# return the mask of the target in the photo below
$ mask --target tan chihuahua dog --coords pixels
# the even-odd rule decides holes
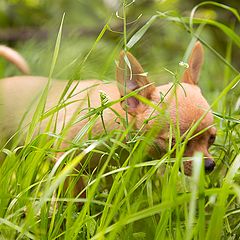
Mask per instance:
[[[179,124],[180,133],[183,135],[188,131],[195,122],[205,115],[195,131],[196,136],[188,141],[184,155],[191,158],[195,152],[202,152],[204,156],[205,170],[210,173],[214,168],[215,164],[208,150],[210,146],[215,140],[216,130],[213,126],[213,116],[210,110],[207,102],[202,95],[200,89],[197,84],[204,56],[202,45],[197,41],[192,51],[189,62],[189,67],[186,69],[182,79],[181,86],[176,86],[176,97],[171,94],[172,84],[168,84],[157,87],[150,83],[139,62],[129,53],[121,52],[116,74],[117,83],[104,83],[99,80],[74,81],[68,92],[72,91],[71,96],[68,101],[72,103],[60,110],[58,114],[57,124],[58,132],[60,132],[64,124],[70,121],[73,115],[77,113],[80,117],[88,112],[89,103],[92,108],[100,107],[101,103],[99,95],[99,91],[104,91],[111,101],[117,100],[129,93],[136,90],[138,95],[129,97],[123,103],[117,102],[112,107],[119,115],[125,117],[127,110],[129,114],[129,121],[132,122],[135,129],[140,129],[146,119],[153,119],[146,124],[144,130],[149,130],[161,118],[152,118],[153,115],[159,115],[159,112],[155,110],[149,105],[142,102],[141,97],[147,99],[159,107],[166,106],[166,110],[171,122],[175,125]],[[18,126],[20,120],[37,95],[42,91],[46,84],[48,78],[33,76],[17,76],[0,80],[0,130],[2,134],[8,135],[14,133]],[[67,83],[66,81],[56,81],[54,80],[48,94],[46,109],[50,109],[57,105],[60,97]],[[160,128],[159,132],[156,136],[155,142],[161,150],[166,150],[169,139],[169,124],[158,122]],[[12,50],[3,46],[0,50],[0,54],[18,66],[21,71],[25,73],[29,71],[26,63],[21,58],[16,59],[16,53]],[[117,116],[111,109],[108,108],[103,111],[103,117],[107,130],[118,129],[119,125],[116,120]],[[71,126],[66,137],[69,140],[73,139],[82,127],[87,123],[88,118]],[[92,133],[96,135],[104,131],[100,118],[93,127]],[[191,176],[192,168],[192,163],[190,159],[189,161],[184,162],[184,173]],[[31,121],[32,114],[28,114],[28,116],[25,120],[26,124]],[[172,141],[174,144],[174,134]],[[161,99],[164,94],[164,100]]]

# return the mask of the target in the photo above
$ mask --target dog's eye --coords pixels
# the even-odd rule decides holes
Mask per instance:
[[[173,148],[176,143],[176,141],[173,137],[171,140],[171,148]]]
[[[214,135],[212,135],[210,136],[208,141],[209,145],[212,145],[214,143],[216,136]]]

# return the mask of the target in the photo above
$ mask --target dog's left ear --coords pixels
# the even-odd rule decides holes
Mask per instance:
[[[199,74],[203,63],[204,57],[204,51],[201,43],[198,40],[195,45],[192,51],[191,55],[189,59],[189,67],[184,73],[182,81],[183,82],[196,85],[198,84]]]
[[[121,51],[120,56],[116,71],[116,79],[118,83],[118,86],[121,97],[127,94],[140,88],[144,88],[137,93],[147,99],[151,99],[152,92],[155,90],[155,86],[150,83],[142,67],[135,57],[128,52]],[[123,108],[126,108],[131,115],[135,115],[146,110],[146,106],[137,99],[138,98],[132,97],[127,98],[122,104]]]

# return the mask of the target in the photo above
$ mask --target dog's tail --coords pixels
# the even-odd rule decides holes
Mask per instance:
[[[2,45],[0,45],[0,56],[4,57],[7,60],[12,63],[24,74],[30,74],[30,70],[28,65],[25,59],[16,51],[6,46]]]

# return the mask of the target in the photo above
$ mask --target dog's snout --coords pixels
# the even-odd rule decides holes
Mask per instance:
[[[215,166],[215,163],[213,159],[209,158],[205,159],[204,165],[206,173],[208,173],[212,172]]]

